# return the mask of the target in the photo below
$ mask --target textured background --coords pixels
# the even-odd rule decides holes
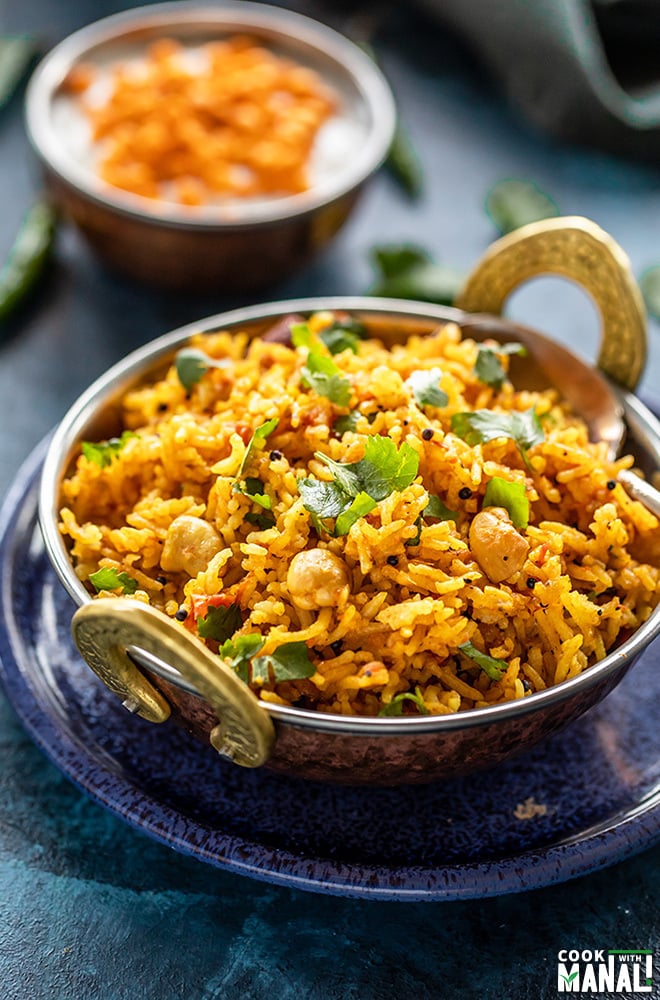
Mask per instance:
[[[660,848],[580,881],[519,896],[448,905],[370,903],[319,896],[270,887],[211,869],[148,841],[85,799],[34,748],[0,695],[0,993],[11,1000],[125,1000],[141,998],[383,998],[413,994],[418,997],[541,998],[555,997],[555,955],[560,947],[657,947],[660,924]],[[384,174],[375,180],[353,220],[326,255],[301,276],[273,290],[268,297],[363,292],[372,278],[367,251],[373,243],[406,239],[422,243],[447,263],[467,269],[495,235],[482,206],[491,182],[505,176],[531,176],[557,200],[563,213],[590,215],[624,245],[637,273],[660,260],[658,171],[624,159],[563,146],[529,129],[510,111],[464,49],[431,22],[404,7],[389,18],[378,35],[379,51],[424,165],[427,189],[421,202],[411,205]],[[132,348],[173,327],[246,300],[185,298],[152,293],[104,271],[69,230],[61,231],[53,273],[43,290],[0,344],[0,493],[5,491],[23,459],[91,379]],[[544,279],[515,295],[510,312],[594,354],[598,333],[596,314],[583,293],[557,280]],[[5,253],[38,182],[26,148],[19,99],[0,120],[0,181],[4,198],[0,221],[0,257]],[[35,32],[49,46],[78,26],[131,4],[84,0],[0,2],[0,30]],[[657,326],[651,326],[651,361],[642,387],[660,393],[660,344]]]

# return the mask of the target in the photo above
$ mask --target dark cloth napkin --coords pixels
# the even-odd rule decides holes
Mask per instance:
[[[511,101],[538,127],[560,137],[630,156],[660,159],[660,0],[420,0],[421,4],[438,20],[456,30],[494,75]]]

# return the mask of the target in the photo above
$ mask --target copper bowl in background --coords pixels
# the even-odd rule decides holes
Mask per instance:
[[[36,68],[26,95],[26,122],[29,139],[42,168],[48,193],[64,215],[75,223],[89,243],[108,264],[138,280],[168,289],[222,293],[256,290],[280,280],[304,266],[337,233],[350,214],[363,187],[385,159],[394,131],[395,109],[390,89],[372,60],[350,40],[310,18],[257,2],[214,5],[164,3],[125,11],[86,26],[57,45]],[[231,201],[231,205],[189,207],[135,195],[105,183],[96,176],[89,160],[90,145],[83,116],[63,85],[72,69],[84,63],[101,68],[140,52],[153,41],[165,37],[194,45],[234,34],[247,33],[274,51],[316,71],[338,96],[338,111],[325,127],[334,129],[326,144],[326,157],[307,191],[289,196]]]
[[[467,337],[522,340],[541,365],[527,370],[534,379],[543,373],[544,357],[552,356],[563,371],[574,372],[581,393],[590,392],[595,404],[588,426],[599,428],[599,409],[609,413],[612,392],[605,377],[567,350],[540,334],[504,320],[426,304],[379,299],[341,297],[292,301],[246,308],[210,318],[171,333],[137,350],[95,382],[68,412],[54,435],[44,466],[40,496],[40,522],[49,556],[62,582],[80,608],[74,616],[104,615],[111,604],[116,610],[103,625],[105,640],[116,628],[120,637],[102,651],[91,649],[95,635],[76,639],[88,662],[129,709],[160,722],[171,714],[196,736],[245,765],[266,766],[306,778],[355,783],[391,784],[427,781],[497,764],[511,755],[528,748],[575,719],[604,697],[622,678],[642,650],[660,633],[660,607],[630,638],[581,675],[520,700],[450,715],[391,718],[343,717],[260,702],[243,683],[193,636],[185,637],[196,649],[174,649],[181,629],[154,609],[146,609],[163,620],[164,633],[159,637],[160,623],[123,629],[129,615],[146,607],[125,598],[93,600],[76,576],[58,525],[60,482],[77,456],[81,439],[107,437],[119,431],[119,399],[128,388],[162,374],[176,352],[193,333],[235,329],[259,337],[289,313],[308,315],[320,309],[345,310],[365,323],[368,331],[392,342],[394,329],[399,340],[413,333],[426,333],[449,321],[460,323]],[[634,453],[638,465],[650,472],[660,464],[660,424],[630,392],[620,392],[614,397],[620,401],[627,435],[626,448]],[[263,736],[261,756],[244,752],[253,726]],[[600,239],[598,227],[585,230],[574,224],[558,230]],[[223,686],[237,687],[245,704],[237,709],[234,691]],[[208,655],[206,664],[197,665],[197,649]],[[585,251],[584,241],[577,240],[577,253]],[[223,669],[230,677],[217,677]]]

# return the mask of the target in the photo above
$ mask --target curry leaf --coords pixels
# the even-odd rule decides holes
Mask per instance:
[[[456,269],[437,263],[425,263],[416,265],[393,277],[380,279],[369,290],[369,295],[393,298],[411,299],[446,305],[452,305],[465,280],[465,275]]]
[[[122,592],[128,595],[134,594],[138,588],[138,583],[135,579],[125,572],[120,572],[111,567],[103,567],[89,576],[90,581],[98,592],[104,590],[113,591],[121,588]]]
[[[299,641],[286,643],[280,646],[271,654],[256,657],[252,662],[252,681],[258,683],[266,683],[270,678],[270,671],[276,682],[301,679],[311,677],[316,671],[316,667],[310,660],[306,643]]]
[[[500,680],[503,674],[508,668],[508,664],[506,661],[492,657],[478,650],[472,643],[468,641],[462,644],[457,648],[467,657],[477,663],[490,679],[496,681]]]
[[[137,437],[136,433],[125,429],[119,438],[112,438],[104,442],[100,442],[96,443],[84,441],[81,446],[82,452],[85,458],[103,468],[111,464],[130,438]]]
[[[393,244],[373,248],[371,255],[373,261],[383,279],[395,278],[405,273],[415,266],[431,263],[431,257],[425,249],[413,244],[403,244],[399,245]]]
[[[435,367],[429,370],[419,370],[412,373],[406,381],[406,385],[411,389],[415,401],[421,409],[425,406],[444,407],[448,404],[448,395],[437,385],[443,376],[440,368]]]
[[[482,507],[500,507],[507,510],[515,527],[521,529],[527,529],[529,518],[529,501],[526,495],[526,486],[522,483],[509,481],[499,477],[493,477],[487,484]]]
[[[236,603],[225,606],[209,606],[205,617],[197,619],[197,626],[200,637],[215,640],[220,643],[225,643],[242,624],[242,619],[240,609]]]
[[[500,232],[505,234],[534,221],[559,216],[559,210],[553,199],[539,188],[535,181],[520,179],[505,179],[495,183],[486,195],[486,212]]]

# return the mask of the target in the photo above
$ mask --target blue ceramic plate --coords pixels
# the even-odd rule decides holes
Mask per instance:
[[[74,607],[49,565],[36,524],[36,488],[44,447],[39,448],[19,474],[1,515],[2,623],[0,630],[0,680],[27,730],[52,761],[87,794],[127,822],[173,848],[220,867],[279,884],[342,895],[400,900],[445,900],[474,898],[535,888],[591,872],[628,857],[660,840],[660,728],[657,724],[660,644],[656,641],[613,693],[559,736],[494,771],[442,783],[394,789],[351,789],[289,779],[263,772],[245,771],[225,762],[170,723],[156,727],[128,714],[82,662],[71,640],[69,626]]]

